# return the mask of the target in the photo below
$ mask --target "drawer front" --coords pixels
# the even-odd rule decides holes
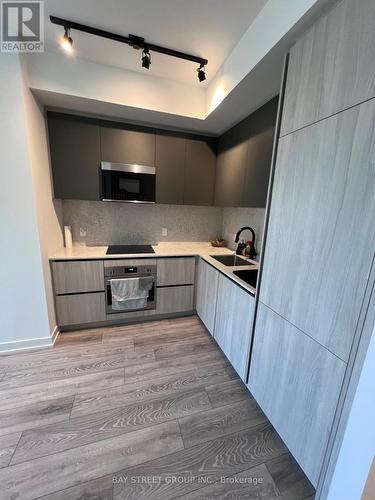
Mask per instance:
[[[52,262],[52,268],[55,292],[56,295],[70,293],[104,291],[104,284],[103,261],[73,261],[71,262]]]
[[[188,286],[181,286],[161,288],[157,288],[157,314],[188,312],[193,310],[194,296],[194,285]]]
[[[71,295],[58,296],[55,298],[58,324],[60,326],[64,326],[88,323],[106,321],[105,306],[105,295],[103,291],[98,293],[94,293]]]
[[[194,284],[195,280],[195,257],[189,257],[187,258],[159,258],[157,264],[157,286],[182,285]]]

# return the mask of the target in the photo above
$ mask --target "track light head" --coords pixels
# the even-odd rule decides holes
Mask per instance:
[[[151,64],[151,55],[148,48],[146,46],[143,50],[142,55],[142,67],[146,69],[149,69]]]
[[[206,80],[205,69],[205,68],[204,64],[200,64],[200,66],[197,70],[199,82]]]
[[[70,36],[70,28],[66,27],[65,26],[65,31],[61,44],[62,48],[67,52],[71,52],[72,51],[73,41],[71,37]]]

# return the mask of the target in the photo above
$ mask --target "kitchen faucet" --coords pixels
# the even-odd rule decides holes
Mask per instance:
[[[237,232],[235,238],[234,243],[238,243],[241,234],[244,230],[248,230],[251,232],[252,236],[252,241],[250,245],[250,253],[249,258],[252,259],[257,255],[257,253],[255,249],[255,232],[252,228],[248,226],[244,226]],[[236,254],[241,254],[242,248],[239,243],[237,247]]]

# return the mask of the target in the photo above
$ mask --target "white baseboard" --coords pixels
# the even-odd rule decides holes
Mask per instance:
[[[50,337],[46,337],[30,339],[8,342],[0,343],[0,353],[6,353],[15,352],[33,349],[44,348],[53,346],[60,331],[56,325]]]

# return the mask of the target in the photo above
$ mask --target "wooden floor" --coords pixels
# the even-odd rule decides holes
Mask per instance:
[[[140,324],[61,334],[53,348],[0,356],[0,498],[65,500],[86,499],[185,499],[252,498],[293,500],[312,499],[314,490],[278,436],[197,317],[189,317]]]

